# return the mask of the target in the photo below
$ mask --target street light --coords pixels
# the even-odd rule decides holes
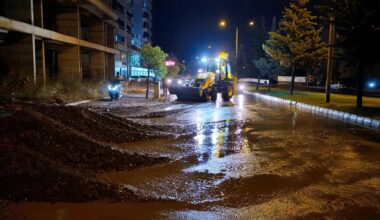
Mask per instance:
[[[219,23],[220,27],[224,28],[226,25],[226,21],[225,20],[221,20]]]

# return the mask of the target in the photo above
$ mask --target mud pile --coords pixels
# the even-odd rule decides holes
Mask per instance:
[[[15,105],[0,106],[0,197],[7,200],[18,201],[22,200],[37,201],[63,201],[80,202],[94,200],[137,200],[141,199],[134,195],[132,191],[116,184],[104,182],[96,178],[96,173],[112,170],[125,170],[167,162],[168,158],[126,153],[114,148],[105,142],[129,142],[141,137],[141,131],[145,130],[143,138],[158,138],[164,135],[156,131],[151,133],[149,129],[133,124],[128,124],[128,121],[119,121],[81,108],[37,105],[13,104]]]

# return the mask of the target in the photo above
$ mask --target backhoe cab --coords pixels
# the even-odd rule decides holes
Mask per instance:
[[[228,57],[228,53],[222,52],[217,58],[211,59],[203,58],[202,62],[205,66],[204,70],[197,74],[197,76],[192,85],[184,86],[174,86],[169,88],[170,93],[177,95],[178,100],[187,100],[206,101],[210,99],[216,102],[218,95],[216,94],[221,93],[222,97],[224,101],[229,101],[234,94],[235,89],[237,80],[235,78],[231,73],[231,68],[229,64]]]

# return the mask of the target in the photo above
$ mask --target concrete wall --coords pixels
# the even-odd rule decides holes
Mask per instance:
[[[80,56],[80,50],[79,46],[62,46],[57,50],[58,68],[58,74],[61,76],[73,77],[77,77],[81,79]]]

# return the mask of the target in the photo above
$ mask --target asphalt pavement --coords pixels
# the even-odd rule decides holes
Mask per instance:
[[[232,219],[380,219],[380,136],[378,132],[332,119],[321,117],[244,95],[237,95],[232,98],[231,102],[222,102],[220,96],[216,103],[210,102],[199,103],[183,102],[157,102],[155,108],[144,108],[140,111],[136,101],[134,111],[120,115],[141,123],[168,126],[182,126],[188,132],[180,133],[174,138],[114,145],[125,151],[168,156],[173,162],[146,168],[129,171],[110,172],[99,175],[105,180],[124,184],[137,193],[171,201],[165,201],[134,203],[115,203],[98,202],[79,204],[60,203],[56,204],[38,203],[27,203],[14,205],[31,219]],[[124,97],[118,102],[111,102],[104,100],[86,103],[85,107],[94,109],[105,108],[122,108],[124,104],[131,105],[131,97]],[[148,117],[154,111],[154,117]]]

